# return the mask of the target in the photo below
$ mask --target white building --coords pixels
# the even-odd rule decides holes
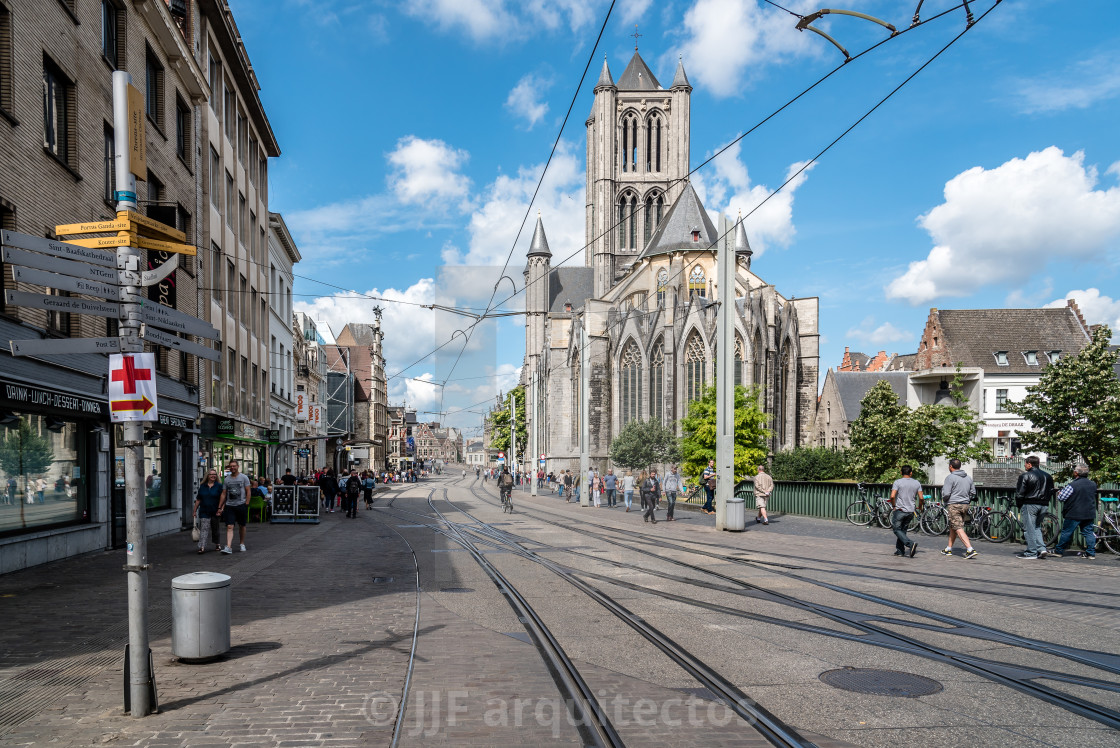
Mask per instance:
[[[281,214],[270,212],[268,239],[269,285],[270,385],[270,402],[269,427],[278,442],[271,460],[274,476],[282,475],[286,468],[295,469],[295,446],[293,442],[296,415],[294,398],[295,362],[291,321],[292,317],[293,266],[302,259]]]

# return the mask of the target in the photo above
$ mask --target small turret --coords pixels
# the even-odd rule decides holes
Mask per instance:
[[[683,59],[679,58],[677,67],[671,87],[671,91],[673,89],[683,88],[691,91],[692,88],[687,78],[683,64]]]
[[[594,89],[598,90],[602,88],[615,88],[615,84],[607,62],[605,54],[601,73]]]

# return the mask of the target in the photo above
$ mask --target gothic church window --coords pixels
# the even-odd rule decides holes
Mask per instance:
[[[763,349],[761,336],[756,333],[753,349],[753,363],[752,384],[761,390],[765,390],[763,379],[764,358],[765,354]]]
[[[645,172],[661,172],[661,157],[662,125],[660,116],[654,115],[646,121],[646,149]]]
[[[622,162],[622,172],[637,172],[638,132],[638,118],[631,113],[622,118],[621,148]]]
[[[685,350],[686,385],[685,396],[686,403],[700,399],[703,395],[705,384],[705,353],[703,343],[698,333],[694,332],[690,337]]]
[[[742,339],[736,336],[735,342],[734,379],[734,384],[737,386],[743,385],[744,352]]]
[[[698,265],[691,271],[689,278],[689,288],[690,294],[694,294],[700,297],[706,297],[706,278],[702,267]]]
[[[631,341],[626,347],[620,360],[620,396],[621,424],[624,428],[628,423],[639,418],[641,358],[637,345]]]
[[[656,291],[657,297],[657,302],[659,306],[664,304],[665,300],[665,294],[669,279],[667,269],[663,268],[658,271],[657,278],[657,287]]]
[[[650,417],[659,423],[664,423],[664,402],[663,391],[664,369],[664,345],[660,340],[655,347],[650,358]]]
[[[628,248],[633,250],[637,248],[637,226],[638,200],[636,196],[633,196],[630,201],[629,227],[630,227]]]

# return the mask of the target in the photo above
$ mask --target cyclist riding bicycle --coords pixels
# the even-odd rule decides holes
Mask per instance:
[[[511,495],[514,482],[514,478],[510,473],[508,467],[503,469],[497,481],[501,500],[503,505],[511,503]]]

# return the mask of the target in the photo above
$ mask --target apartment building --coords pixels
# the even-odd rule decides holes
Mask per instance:
[[[274,475],[282,475],[286,468],[295,469],[295,408],[294,391],[295,379],[294,336],[292,324],[292,311],[293,266],[301,260],[301,255],[280,213],[269,213],[268,253],[269,271],[269,326],[270,396],[269,428],[277,438],[271,461]]]
[[[187,244],[203,244],[204,228],[198,137],[209,86],[194,54],[200,18],[193,2],[131,2],[124,0],[0,0],[0,229],[51,239],[57,224],[115,219],[112,73],[127,70],[135,86],[145,93],[147,172],[137,181],[138,211],[182,230]],[[0,443],[11,439],[29,446],[20,460],[0,458],[0,573],[124,543],[123,454],[115,450],[119,430],[109,422],[106,394],[107,357],[102,354],[47,355],[15,358],[0,350]],[[158,421],[150,426],[145,454],[147,529],[153,535],[180,529],[189,513],[196,477],[199,363],[194,356],[148,346],[157,353]],[[0,266],[0,336],[5,340],[111,337],[117,334],[117,319],[4,304],[4,290],[67,297],[72,291],[18,281],[13,266]],[[181,255],[179,268],[163,283],[150,289],[151,299],[195,316],[200,258]],[[149,266],[160,265],[167,255],[148,251]]]
[[[294,436],[297,440],[295,473],[309,475],[313,470],[326,464],[327,458],[323,436],[326,432],[327,366],[323,340],[313,319],[301,311],[293,314],[293,355],[295,362],[295,421]]]
[[[388,420],[385,363],[383,353],[384,335],[379,314],[373,324],[359,323],[347,323],[336,338],[336,347],[344,352],[353,379],[354,393],[353,444],[368,448],[368,457],[359,461],[358,467],[364,468],[385,469],[386,465],[386,444],[388,436]]]

